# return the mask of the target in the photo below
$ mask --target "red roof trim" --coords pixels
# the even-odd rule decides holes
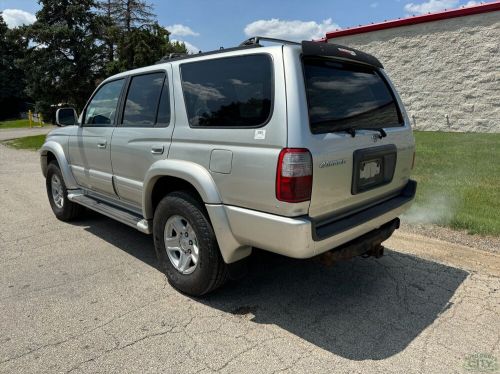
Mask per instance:
[[[467,7],[459,8],[436,13],[431,13],[423,15],[400,19],[367,25],[333,31],[326,34],[326,39],[330,39],[343,36],[358,34],[381,30],[422,23],[459,17],[496,11],[500,11],[500,1],[494,1],[494,2]]]

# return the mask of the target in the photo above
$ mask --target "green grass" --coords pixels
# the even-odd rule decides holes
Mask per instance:
[[[11,140],[5,141],[4,144],[14,148],[19,149],[38,150],[43,144],[47,135],[34,135],[36,136],[31,136],[19,138]]]
[[[0,121],[0,129],[23,128],[29,128],[29,120],[27,119],[17,119],[19,120]],[[35,123],[34,121],[33,126],[39,126],[39,125],[36,121]]]
[[[463,229],[472,234],[491,235],[500,236],[500,134],[458,133],[428,132],[415,132],[417,148],[415,168],[413,172],[413,178],[419,182],[415,204],[406,216],[408,220],[420,223],[432,223],[457,229]]]

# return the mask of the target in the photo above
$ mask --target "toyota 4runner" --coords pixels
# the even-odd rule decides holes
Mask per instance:
[[[78,218],[84,206],[153,236],[156,253],[162,269],[173,286],[187,294],[202,295],[222,285],[227,278],[237,274],[254,247],[295,258],[309,258],[327,252],[335,259],[365,254],[381,254],[381,243],[399,227],[399,215],[409,208],[416,192],[416,183],[410,179],[415,147],[409,120],[400,98],[379,61],[373,56],[351,48],[327,43],[306,41],[299,43],[255,37],[234,48],[194,55],[170,56],[155,65],[118,74],[103,81],[95,91],[78,119],[73,108],[58,109],[56,123],[67,126],[51,131],[41,150],[41,165],[51,207],[57,218],[67,221]],[[261,40],[278,44],[262,47]]]

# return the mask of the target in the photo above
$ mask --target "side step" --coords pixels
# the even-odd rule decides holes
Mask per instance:
[[[77,203],[88,208],[136,229],[147,234],[151,234],[152,230],[148,221],[142,217],[120,208],[102,201],[83,194],[80,192],[73,192],[68,191],[68,199],[73,202]]]

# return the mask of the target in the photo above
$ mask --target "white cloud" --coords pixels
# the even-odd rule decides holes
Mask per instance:
[[[480,3],[478,1],[470,0],[472,1],[468,1],[465,5],[467,7],[477,5]]]
[[[370,4],[370,7],[372,8],[376,8],[380,5],[379,4],[378,2],[374,2]]]
[[[6,9],[1,12],[4,20],[9,28],[14,28],[23,25],[28,25],[33,23],[37,20],[34,14],[18,9]]]
[[[177,42],[184,43],[188,52],[193,53],[197,53],[201,50],[198,47],[188,42],[181,40],[171,39],[172,42]]]
[[[173,24],[175,25],[166,26],[166,29],[172,34],[170,35],[185,36],[199,36],[200,34],[194,31],[188,26],[187,26],[180,24]]]
[[[282,20],[273,18],[268,20],[258,20],[251,23],[245,27],[244,31],[247,36],[263,36],[301,41],[299,40],[306,40],[317,39],[325,37],[326,32],[332,31],[340,28],[337,24],[333,23],[331,18],[325,20],[320,23],[313,21],[287,20]]]
[[[456,7],[460,1],[456,0],[430,0],[419,4],[409,3],[404,6],[405,11],[409,14],[424,14],[436,12]]]

